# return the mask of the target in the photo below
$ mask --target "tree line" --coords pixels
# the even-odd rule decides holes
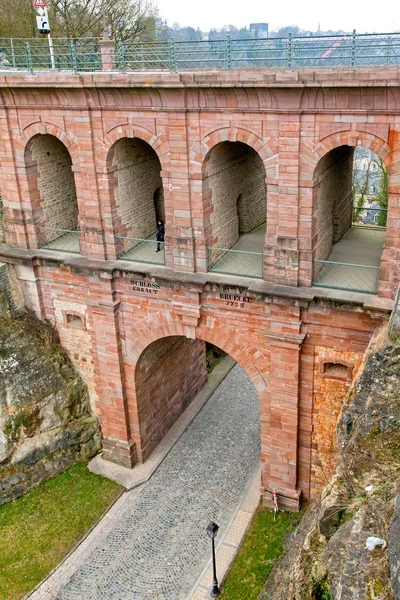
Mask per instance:
[[[233,39],[254,39],[259,34],[248,27],[238,27],[227,25],[218,29],[213,27],[208,33],[189,26],[181,27],[177,22],[169,26],[166,21],[161,19],[153,0],[46,0],[51,28],[53,37],[81,38],[90,37],[98,38],[102,36],[105,24],[109,35],[115,39],[123,41],[166,41],[172,37],[177,41],[192,41],[226,39],[228,35]],[[36,24],[36,12],[32,6],[32,0],[13,0],[12,4],[6,1],[0,4],[0,38],[23,38],[40,37]],[[290,34],[294,36],[313,35],[320,33],[302,30],[297,26],[286,26],[270,32],[269,37],[286,37]],[[339,31],[326,31],[325,34],[339,34],[345,32]]]

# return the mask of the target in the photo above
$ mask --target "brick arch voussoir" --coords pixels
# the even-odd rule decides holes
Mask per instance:
[[[51,135],[59,140],[66,148],[71,158],[73,168],[74,172],[79,170],[80,160],[79,146],[76,141],[72,136],[54,124],[42,122],[37,122],[25,128],[23,132],[16,138],[15,143],[16,161],[22,165],[25,165],[25,154],[29,147],[33,139],[37,135]]]
[[[242,367],[253,382],[260,396],[269,390],[266,381],[254,362],[254,357],[259,353],[257,348],[251,345],[246,336],[235,329],[224,324],[223,331],[215,324],[206,325],[202,324],[195,328],[195,338],[214,344],[232,357]],[[123,360],[128,367],[135,369],[142,353],[150,344],[160,339],[171,336],[185,336],[187,329],[177,316],[173,315],[170,310],[147,317],[138,324],[130,326],[126,341],[126,354]]]
[[[307,165],[302,172],[302,178],[309,176],[313,177],[317,166],[320,160],[329,152],[343,145],[356,146],[358,145],[369,149],[376,153],[383,160],[385,164],[388,164],[390,159],[390,147],[384,139],[367,132],[355,130],[349,130],[340,132],[333,133],[315,143],[311,141],[307,142],[303,142],[303,146],[307,154]]]
[[[200,144],[199,153],[197,147],[191,149],[195,157],[194,162],[197,162],[201,172],[200,156],[203,163],[209,152],[218,144],[225,141],[240,142],[247,144],[250,147],[260,156],[264,163],[272,157],[277,151],[276,145],[271,138],[267,140],[259,137],[256,133],[250,130],[242,128],[226,127],[211,131],[201,140]]]
[[[158,136],[143,127],[126,125],[128,126],[117,126],[110,131],[108,133],[99,144],[98,165],[101,171],[112,163],[112,150],[115,143],[124,138],[137,138],[149,144],[156,153],[161,165],[162,172],[164,176],[170,172],[170,149],[166,133]]]

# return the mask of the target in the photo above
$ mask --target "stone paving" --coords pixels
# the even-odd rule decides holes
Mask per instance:
[[[213,520],[221,526],[221,535],[227,527],[237,508],[247,483],[258,467],[260,455],[259,405],[256,390],[240,366],[235,366],[175,445],[151,479],[140,491],[129,492],[112,529],[56,596],[60,600],[183,600],[188,596],[207,563],[210,552],[210,542],[205,531],[208,521]]]

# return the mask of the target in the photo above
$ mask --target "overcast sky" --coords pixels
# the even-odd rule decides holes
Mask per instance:
[[[400,10],[398,0],[388,0],[381,2],[377,0],[279,0],[204,0],[155,0],[158,6],[160,15],[163,19],[167,19],[169,25],[177,21],[181,26],[191,26],[206,31],[213,27],[220,28],[227,24],[231,24],[238,27],[247,26],[252,22],[269,22],[270,30],[289,25],[297,25],[302,29],[316,31],[320,23],[321,30],[338,29],[349,31],[355,29],[360,32],[388,32],[400,29]]]

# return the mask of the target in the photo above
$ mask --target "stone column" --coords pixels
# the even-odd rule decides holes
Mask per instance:
[[[111,71],[115,70],[114,59],[114,41],[109,39],[103,39],[99,41],[101,54],[102,66],[102,71]]]
[[[277,494],[279,506],[286,510],[296,511],[300,509],[301,492],[298,488],[298,444],[299,410],[300,353],[304,335],[285,334],[278,335],[271,331],[266,334],[269,341],[271,361],[270,372],[270,427],[269,454],[268,458],[269,470],[262,473],[262,483],[264,490],[264,501],[265,505],[271,505],[271,494],[274,490]]]
[[[277,222],[275,245],[275,273],[274,282],[280,284],[298,286],[299,253],[298,230],[298,195],[299,173],[299,151],[300,129],[299,115],[285,115],[279,123],[279,172],[278,177],[279,201],[277,213]]]
[[[119,303],[111,300],[107,303],[99,303],[91,307],[90,312],[92,336],[93,360],[96,376],[96,384],[98,400],[97,411],[100,420],[103,438],[103,458],[129,468],[133,467],[137,461],[136,454],[136,447],[131,438],[127,405],[122,353],[118,319]]]

